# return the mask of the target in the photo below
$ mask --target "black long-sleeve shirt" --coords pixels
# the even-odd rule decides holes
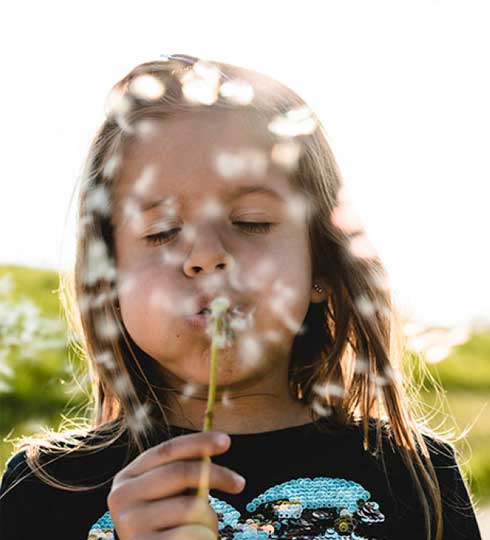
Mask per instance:
[[[209,500],[219,519],[220,539],[263,538],[314,540],[363,540],[421,540],[425,538],[423,512],[410,476],[397,453],[385,450],[386,474],[379,460],[362,449],[362,428],[351,426],[325,432],[312,423],[273,431],[250,434],[231,434],[232,443],[228,451],[212,458],[213,462],[230,468],[244,476],[247,482],[243,492],[235,495],[211,489]],[[90,532],[95,539],[97,530],[113,529],[106,503],[111,484],[91,492],[74,493],[47,486],[33,475],[27,477],[6,494],[9,487],[29,470],[25,461],[25,450],[11,456],[4,473],[0,490],[0,540],[35,540],[57,538],[68,540],[87,540]],[[441,486],[443,502],[444,540],[482,540],[469,495],[456,461],[453,447],[424,435]],[[108,448],[90,454],[65,456],[48,470],[69,482],[98,482],[110,478],[125,465],[126,447],[124,438]],[[172,437],[195,431],[182,428],[172,428]]]

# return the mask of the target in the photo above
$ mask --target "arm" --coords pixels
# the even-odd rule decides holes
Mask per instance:
[[[432,459],[436,473],[438,477],[441,490],[443,513],[443,540],[481,540],[481,535],[470,495],[457,462],[454,446],[451,444],[443,443],[438,449]]]

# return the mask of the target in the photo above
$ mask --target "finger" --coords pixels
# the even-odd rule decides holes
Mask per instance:
[[[154,532],[186,525],[203,525],[218,534],[218,518],[216,513],[211,507],[207,500],[200,497],[181,496],[163,500],[155,501],[134,507],[131,511],[133,515],[131,516],[133,530],[150,530]]]
[[[176,437],[155,446],[145,451],[137,457],[116,476],[121,479],[140,475],[158,466],[175,461],[186,459],[193,459],[201,457],[205,455],[209,456],[223,453],[228,449],[231,441],[228,435],[217,432],[200,432]],[[220,438],[224,435],[224,439]]]
[[[179,527],[166,530],[158,533],[152,540],[217,540],[217,533],[204,526],[196,525],[186,525]]]
[[[187,488],[198,488],[205,467],[209,467],[209,489],[216,489],[226,492],[237,493],[242,490],[244,484],[239,475],[229,468],[212,463],[204,463],[200,461],[181,461],[157,467],[139,476],[127,480],[117,488],[121,491],[119,498],[130,497],[134,500],[151,501],[182,494]]]

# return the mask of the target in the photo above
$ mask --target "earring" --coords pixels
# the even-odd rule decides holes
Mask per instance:
[[[323,290],[320,286],[319,284],[314,284],[314,286],[313,286],[316,291],[320,293],[324,291]]]

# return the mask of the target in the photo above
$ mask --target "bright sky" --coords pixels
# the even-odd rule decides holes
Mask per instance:
[[[233,63],[268,73],[295,89],[319,114],[352,198],[371,239],[386,264],[399,305],[425,324],[457,325],[490,318],[489,252],[490,149],[490,36],[488,29],[490,11],[485,1],[386,1],[278,0],[154,2],[91,1],[77,2],[19,0],[4,9],[1,36],[3,80],[0,99],[3,139],[0,205],[0,262],[58,269],[73,263],[75,202],[71,200],[90,141],[103,117],[104,100],[111,86],[135,65],[164,53],[181,53]]]

